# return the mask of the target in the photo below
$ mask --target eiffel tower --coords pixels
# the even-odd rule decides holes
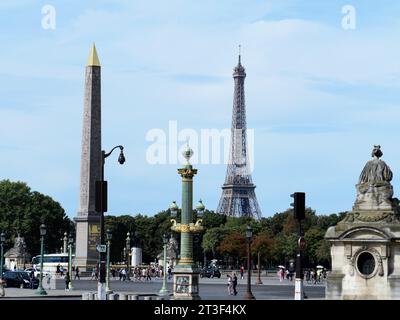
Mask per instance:
[[[254,190],[256,186],[253,184],[251,175],[248,167],[247,144],[245,99],[244,82],[246,76],[245,69],[241,63],[241,56],[239,52],[238,64],[234,69],[233,77],[234,79],[234,93],[233,110],[231,134],[230,155],[225,182],[222,188],[222,195],[217,209],[217,213],[235,217],[248,216],[258,219],[261,219],[261,213]]]

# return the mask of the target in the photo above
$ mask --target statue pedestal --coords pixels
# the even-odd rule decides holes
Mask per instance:
[[[326,299],[360,299],[364,300],[371,299],[400,299],[400,241],[400,217],[395,211],[375,210],[360,210],[347,213],[346,217],[335,226],[328,229],[325,238],[331,243],[332,271],[328,276],[326,290]]]
[[[173,300],[201,300],[199,293],[199,271],[197,268],[190,266],[184,266],[177,264],[173,271]]]

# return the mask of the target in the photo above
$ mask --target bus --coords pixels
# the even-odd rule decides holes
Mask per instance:
[[[69,257],[67,253],[58,253],[56,254],[44,254],[43,257],[43,272],[49,272],[54,275],[55,275],[57,270],[57,266],[62,266],[65,273],[68,269],[68,265]],[[32,258],[32,263],[34,267],[40,268],[41,258],[40,254]],[[72,260],[74,257],[74,255],[72,255]]]

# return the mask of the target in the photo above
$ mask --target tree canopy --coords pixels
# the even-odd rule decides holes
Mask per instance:
[[[0,183],[0,230],[6,234],[6,240],[5,247],[9,248],[13,246],[15,238],[18,234],[25,239],[28,252],[32,255],[37,255],[40,251],[40,243],[39,228],[42,222],[47,226],[47,234],[45,238],[45,250],[48,252],[55,252],[59,250],[62,245],[62,240],[64,232],[71,232],[73,229],[73,224],[66,214],[61,205],[50,197],[36,191],[32,191],[26,183],[22,182],[12,182],[8,180],[2,180]]]

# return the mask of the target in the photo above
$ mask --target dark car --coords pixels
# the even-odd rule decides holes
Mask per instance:
[[[212,267],[210,266],[206,268],[201,269],[200,276],[201,278],[206,277],[211,278],[215,277],[220,278],[221,276],[221,274],[218,268],[216,267]]]
[[[7,271],[3,273],[3,279],[5,283],[5,287],[29,288],[30,286],[30,278],[28,273],[24,271]],[[39,282],[39,281],[36,277],[34,280],[33,287],[34,289],[38,288]]]

